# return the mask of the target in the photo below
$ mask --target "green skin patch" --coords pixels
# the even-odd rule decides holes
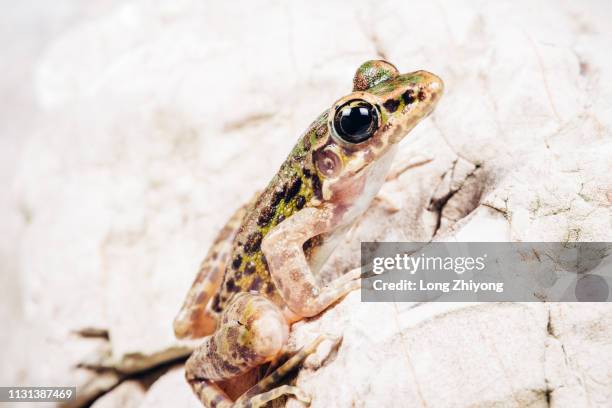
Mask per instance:
[[[365,91],[379,84],[395,77],[399,74],[397,68],[388,62],[379,60],[372,61],[367,61],[358,68],[354,78],[354,91]]]
[[[416,85],[422,82],[423,78],[419,75],[409,74],[401,75],[395,78],[378,84],[369,89],[368,88],[368,92],[376,95],[384,95],[390,93],[399,88],[412,84]]]

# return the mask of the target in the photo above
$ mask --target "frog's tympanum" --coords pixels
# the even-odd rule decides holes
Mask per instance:
[[[205,338],[186,363],[186,377],[198,398],[208,407],[258,407],[282,395],[291,395],[307,404],[310,398],[298,388],[278,382],[315,350],[323,337],[298,352],[234,401],[215,383],[232,378],[269,362],[274,365],[284,353],[290,325],[299,320],[317,315],[360,285],[359,269],[349,273],[322,287],[316,278],[318,272],[342,236],[368,207],[384,181],[399,142],[423,119],[431,113],[443,92],[443,82],[435,75],[422,70],[401,75],[391,63],[383,61],[368,61],[359,67],[354,78],[353,92],[339,99],[310,125],[264,191],[234,215],[222,230],[202,263],[200,270],[174,323],[177,338]]]

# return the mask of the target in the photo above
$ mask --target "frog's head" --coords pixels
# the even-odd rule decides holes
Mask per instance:
[[[432,112],[442,94],[444,86],[442,80],[434,74],[424,71],[400,74],[394,66],[386,61],[374,60],[362,64],[355,74],[353,92],[334,103],[327,116],[327,124],[331,137],[326,145],[314,153],[315,164],[323,177],[331,181],[350,178],[381,158],[399,142],[424,118]]]

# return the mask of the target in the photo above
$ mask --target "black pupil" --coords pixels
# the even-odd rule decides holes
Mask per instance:
[[[369,104],[364,103],[359,105],[341,107],[336,116],[335,124],[336,130],[339,136],[346,141],[352,143],[359,143],[364,141],[371,137],[375,129],[377,122],[377,114],[375,108]]]

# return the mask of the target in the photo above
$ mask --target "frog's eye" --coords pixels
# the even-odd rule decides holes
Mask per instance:
[[[334,119],[334,130],[339,137],[346,142],[355,144],[360,143],[370,138],[378,128],[378,113],[376,108],[368,102],[363,100],[352,100],[340,106],[336,111]]]

